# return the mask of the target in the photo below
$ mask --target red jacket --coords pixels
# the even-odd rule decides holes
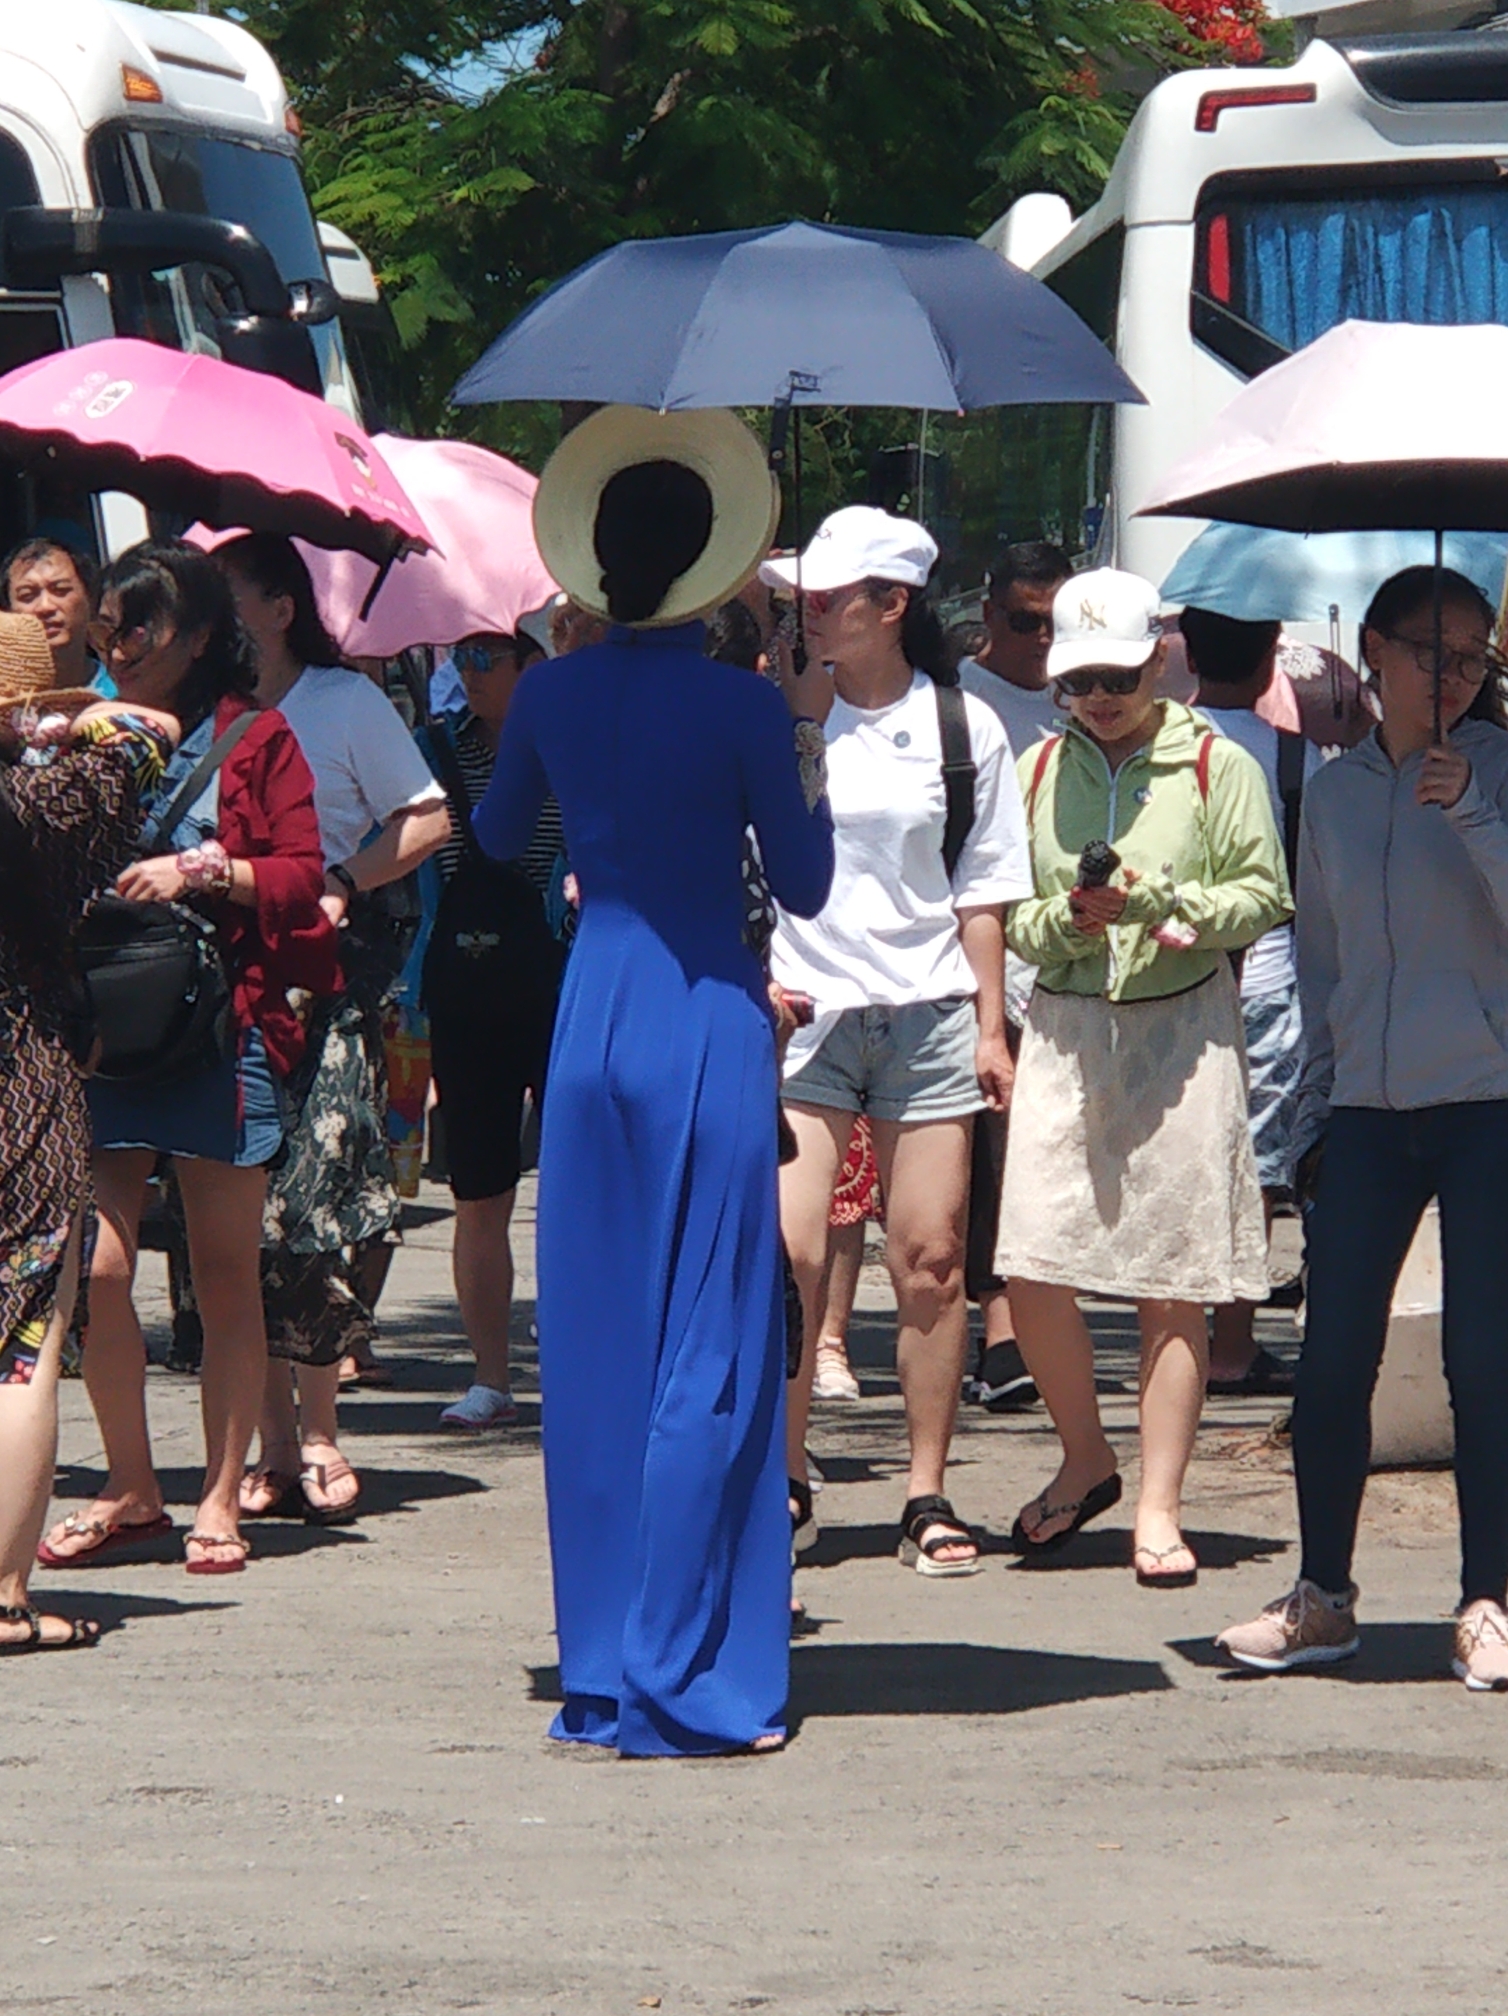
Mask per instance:
[[[254,909],[221,900],[214,908],[239,1027],[259,1027],[273,1068],[284,1076],[299,1062],[305,1044],[304,1026],[286,999],[290,987],[325,995],[341,990],[337,932],[319,906],[324,886],[323,854],[314,803],[312,775],[290,727],[279,710],[266,709],[233,750],[219,771],[218,838],[230,857],[252,860],[258,900]],[[226,696],[218,705],[213,732],[217,738],[250,704],[238,696]]]

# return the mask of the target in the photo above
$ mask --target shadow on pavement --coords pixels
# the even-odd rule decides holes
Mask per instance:
[[[51,1583],[38,1580],[33,1587],[30,1599],[39,1609],[68,1617],[80,1616],[98,1620],[106,1637],[137,1619],[176,1619],[236,1608],[235,1599],[184,1601],[109,1591],[93,1586],[82,1588],[71,1585],[49,1594]]]
[[[1449,1621],[1361,1624],[1361,1648],[1355,1659],[1333,1665],[1300,1669],[1287,1674],[1267,1675],[1231,1665],[1210,1638],[1170,1641],[1167,1648],[1195,1667],[1219,1670],[1232,1682],[1287,1681],[1302,1678],[1361,1684],[1449,1681],[1458,1686],[1451,1672],[1452,1633]]]
[[[790,1722],[793,1732],[805,1718],[871,1715],[978,1715],[1001,1714],[1075,1701],[1169,1690],[1173,1684],[1158,1661],[1121,1659],[955,1643],[805,1644],[792,1648]]]
[[[986,1547],[986,1551],[1001,1551],[1015,1555],[1017,1572],[1035,1574],[1103,1568],[1129,1569],[1133,1536],[1128,1528],[1087,1529],[1073,1537],[1060,1552],[1043,1556],[1023,1556],[1008,1538]],[[1252,1563],[1271,1561],[1290,1550],[1293,1544],[1289,1538],[1186,1529],[1185,1537],[1197,1556],[1202,1570],[1221,1571]]]
[[[373,1469],[361,1471],[362,1485],[361,1516],[384,1516],[428,1501],[480,1493],[489,1488],[480,1478],[444,1470]],[[65,1465],[58,1470],[54,1494],[59,1501],[80,1500],[87,1504],[105,1484],[104,1473],[76,1465]],[[203,1475],[199,1469],[175,1468],[158,1471],[166,1504],[174,1508],[196,1506]],[[349,1528],[304,1528],[300,1521],[248,1520],[250,1533],[308,1532],[311,1536],[353,1531]],[[141,1543],[141,1552],[131,1549],[132,1558],[153,1559],[181,1550],[185,1526],[179,1530]],[[122,1561],[121,1551],[113,1551],[104,1558],[113,1565]],[[266,1548],[268,1552],[299,1551],[291,1548]]]
[[[382,1435],[399,1437],[422,1436],[435,1439],[450,1447],[462,1447],[474,1441],[492,1442],[511,1433],[530,1432],[537,1437],[540,1415],[538,1397],[515,1393],[521,1419],[510,1428],[488,1431],[480,1437],[473,1431],[444,1428],[439,1419],[441,1408],[460,1398],[466,1387],[463,1382],[423,1400],[395,1394],[393,1389],[367,1389],[357,1399],[342,1394],[339,1419],[342,1436]]]

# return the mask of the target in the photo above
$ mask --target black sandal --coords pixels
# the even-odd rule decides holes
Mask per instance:
[[[788,1477],[788,1498],[791,1504],[792,1548],[794,1553],[807,1551],[814,1545],[818,1536],[818,1530],[814,1512],[813,1494],[808,1480]]]
[[[39,1651],[61,1650],[97,1644],[101,1634],[99,1623],[89,1620],[76,1619],[71,1622],[69,1637],[58,1640],[44,1640],[42,1628],[42,1614],[32,1606],[0,1606],[0,1623],[26,1623],[29,1627],[28,1639],[13,1641],[0,1641],[0,1656],[27,1654]]]
[[[1033,1503],[1038,1514],[1037,1529],[1055,1519],[1072,1514],[1071,1524],[1044,1540],[1037,1540],[1025,1528],[1020,1514],[1012,1527],[1011,1540],[1021,1553],[1028,1556],[1040,1556],[1056,1551],[1091,1520],[1112,1508],[1122,1498],[1122,1481],[1118,1470],[1089,1490],[1080,1500],[1057,1506],[1049,1505],[1046,1490]]]
[[[904,1566],[913,1566],[920,1575],[939,1578],[960,1577],[976,1573],[982,1565],[977,1542],[972,1531],[957,1518],[949,1500],[944,1496],[933,1494],[909,1500],[903,1509],[898,1557]],[[972,1559],[941,1561],[936,1558],[942,1549],[968,1543],[975,1550]],[[940,1528],[930,1539],[924,1541],[921,1536],[930,1528]]]

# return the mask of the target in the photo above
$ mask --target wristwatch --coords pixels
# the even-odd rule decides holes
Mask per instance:
[[[337,862],[326,869],[327,878],[335,880],[343,890],[348,900],[354,900],[360,893],[356,882],[348,867]]]

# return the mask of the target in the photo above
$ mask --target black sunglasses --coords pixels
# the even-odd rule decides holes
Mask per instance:
[[[1130,695],[1138,688],[1146,668],[1142,666],[1113,670],[1101,669],[1089,670],[1057,676],[1054,683],[1061,693],[1071,698],[1087,697],[1098,688],[1108,696],[1122,697]]]
[[[1044,634],[1052,635],[1053,619],[1051,612],[1040,614],[1023,610],[1006,611],[1007,626],[1012,633],[1021,637]]]

